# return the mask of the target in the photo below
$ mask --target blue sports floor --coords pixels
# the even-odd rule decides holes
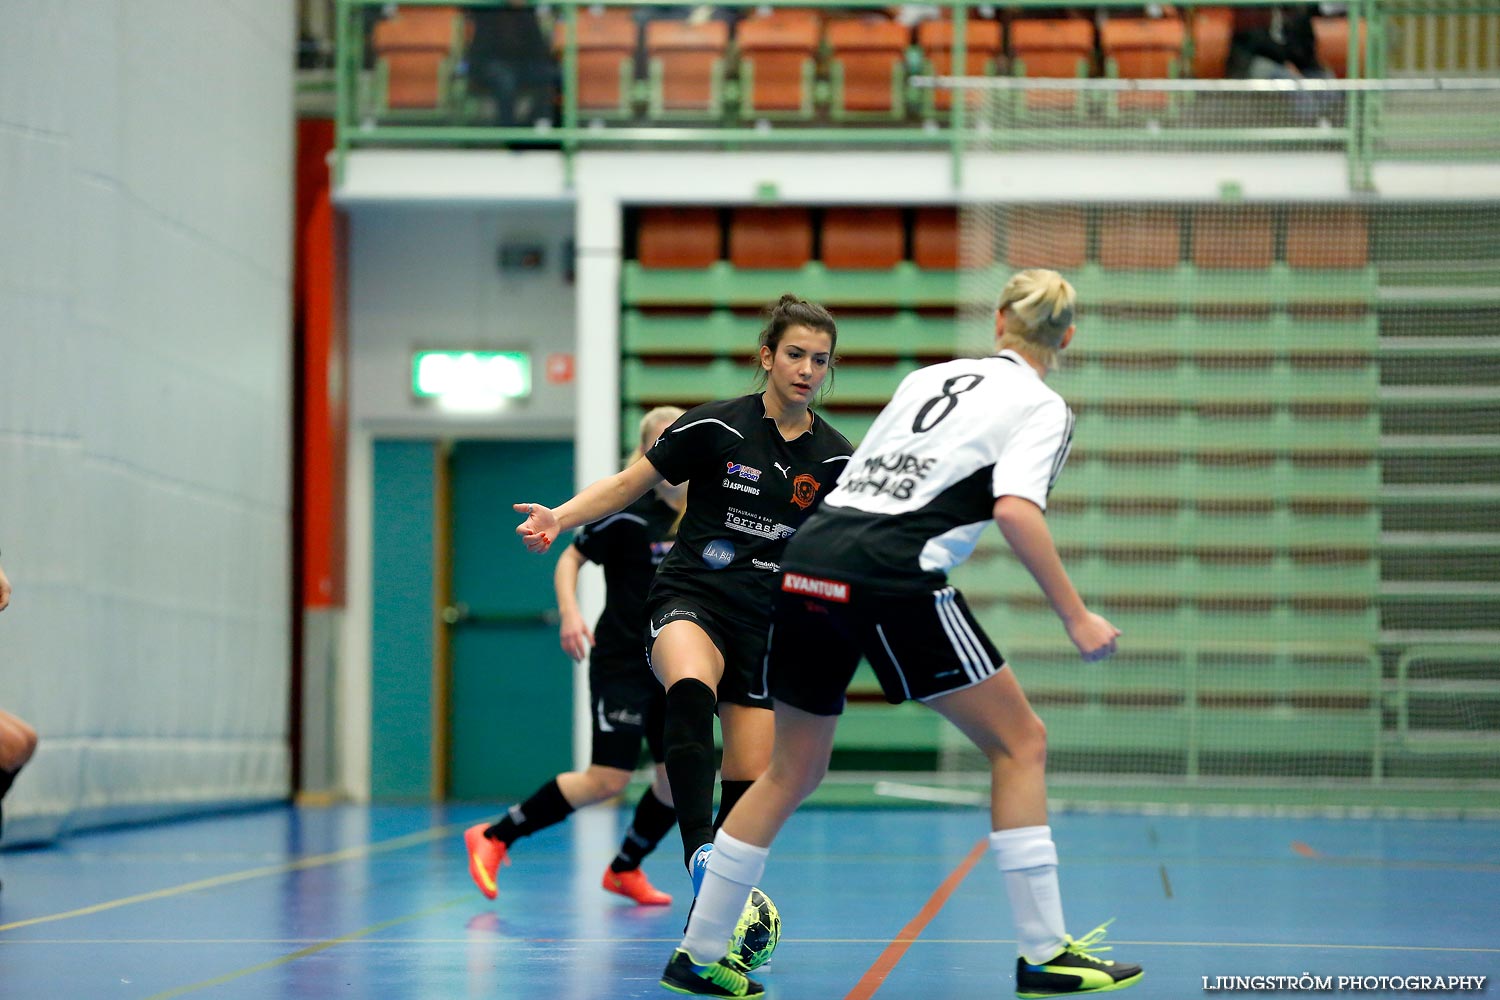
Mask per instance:
[[[459,831],[490,813],[474,808],[285,808],[77,836],[54,848],[0,854],[0,996],[7,1000],[163,1000],[178,997],[229,998],[581,1000],[668,996],[655,981],[681,931],[688,903],[674,835],[645,866],[655,883],[679,896],[671,908],[639,909],[597,886],[629,813],[600,807],[516,845],[495,904],[482,899],[467,877]],[[1070,929],[1079,936],[1110,916],[1117,955],[1144,965],[1147,978],[1125,995],[1136,1000],[1209,996],[1218,976],[1487,976],[1486,993],[1500,992],[1500,822],[1388,819],[1230,818],[1063,813],[1052,817]],[[782,911],[786,934],[764,981],[773,1000],[971,1000],[1012,997],[1014,946],[999,874],[980,848],[988,822],[980,809],[809,810],[798,814],[774,849],[764,886]],[[1413,991],[1359,990],[1357,996],[1410,995]]]

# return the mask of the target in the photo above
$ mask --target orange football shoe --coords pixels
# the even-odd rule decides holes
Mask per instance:
[[[628,898],[643,906],[671,905],[673,896],[652,886],[643,871],[639,868],[622,872],[616,872],[607,868],[602,879],[602,885],[605,890]]]
[[[492,900],[497,897],[496,877],[499,867],[510,864],[507,848],[503,842],[485,837],[484,831],[490,824],[482,822],[467,829],[464,836],[470,876],[485,897]]]

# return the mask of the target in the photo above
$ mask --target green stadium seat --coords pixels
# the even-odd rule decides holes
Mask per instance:
[[[629,308],[622,313],[622,343],[626,355],[750,355],[763,322],[759,314],[735,313],[729,310],[658,313]],[[839,331],[838,356],[843,359],[865,356],[945,359],[956,355],[959,345],[957,324],[952,318],[928,317],[904,310],[881,315],[841,314],[836,317]]]
[[[1104,361],[1091,360],[1068,365],[1054,382],[1063,397],[1082,406],[1151,403],[1181,405],[1242,403],[1253,404],[1375,404],[1379,387],[1379,372],[1373,361],[1309,364],[1277,359],[1253,364],[1184,361],[1150,370],[1130,369],[1128,378],[1120,377],[1120,369]]]
[[[1287,456],[1261,459],[1247,457],[1234,464],[1203,465],[1190,460],[1134,461],[1127,459],[1090,459],[1074,456],[1066,466],[1051,497],[1053,503],[1077,501],[1096,502],[1127,500],[1156,501],[1163,497],[1179,497],[1185,500],[1268,500],[1284,501],[1373,499],[1380,491],[1379,466],[1373,459],[1357,462],[1297,463]]]
[[[1158,413],[1112,412],[1096,407],[1079,409],[1074,435],[1073,454],[1086,457],[1123,454],[1140,455],[1268,454],[1273,455],[1321,455],[1339,453],[1370,455],[1381,449],[1379,414],[1373,408],[1367,411],[1335,411],[1313,418],[1275,409],[1266,417],[1224,417],[1201,414],[1187,407]]]

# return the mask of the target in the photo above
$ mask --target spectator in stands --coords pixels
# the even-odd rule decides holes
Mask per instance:
[[[555,122],[560,73],[545,33],[534,9],[520,0],[509,0],[506,4],[495,7],[470,9],[474,32],[467,61],[470,76],[479,89],[489,94],[495,105],[495,124],[502,127],[529,126],[542,121]]]
[[[1237,8],[1227,74],[1234,78],[1263,80],[1330,79],[1332,74],[1318,62],[1313,18],[1317,12],[1316,4],[1301,4],[1268,8]],[[1306,118],[1326,117],[1331,109],[1333,94],[1295,92],[1292,105],[1299,116]]]
[[[17,716],[0,709],[0,800],[8,792],[18,773],[34,753],[37,743],[37,734],[31,726]],[[8,606],[11,594],[11,587],[3,568],[0,566],[0,612]],[[0,831],[3,831],[3,811],[0,811]]]

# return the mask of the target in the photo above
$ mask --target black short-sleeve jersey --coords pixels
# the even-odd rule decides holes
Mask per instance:
[[[829,577],[890,593],[942,588],[949,571],[968,557],[992,515],[996,499],[1009,495],[1024,497],[1043,509],[1072,445],[1073,414],[1021,356],[1010,350],[985,358],[956,360],[921,369],[907,376],[872,426],[816,518],[806,526],[783,560],[788,571]]]
[[[690,482],[687,506],[675,547],[661,567],[652,589],[673,589],[713,603],[723,615],[756,623],[769,616],[781,556],[788,540],[819,505],[842,471],[853,449],[847,439],[814,412],[810,430],[790,442],[784,439],[773,418],[767,416],[760,393],[696,406],[666,429],[645,455],[669,483]]]
[[[641,631],[646,619],[645,607],[650,585],[657,569],[673,546],[672,530],[677,512],[651,490],[644,495],[620,511],[583,526],[576,533],[573,544],[586,559],[600,565],[604,570],[606,586],[605,604],[595,628],[594,658],[642,657]]]

